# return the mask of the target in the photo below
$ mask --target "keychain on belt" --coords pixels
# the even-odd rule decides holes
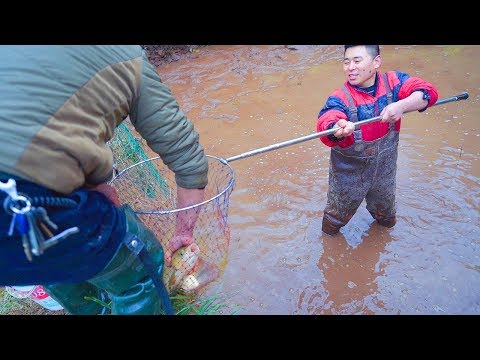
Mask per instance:
[[[29,261],[34,260],[32,255],[39,256],[47,249],[69,236],[79,232],[79,227],[72,227],[54,235],[54,231],[58,230],[58,226],[49,217],[45,208],[41,206],[33,207],[30,199],[26,196],[17,194],[16,183],[15,179],[9,179],[6,183],[0,182],[0,189],[8,194],[4,201],[3,206],[5,211],[12,216],[8,232],[8,236],[12,236],[16,232],[21,236],[22,244],[26,256]]]

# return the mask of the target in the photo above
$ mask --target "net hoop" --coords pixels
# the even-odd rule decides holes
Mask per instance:
[[[152,210],[148,211],[144,210],[135,210],[135,213],[140,214],[168,214],[175,213],[192,209],[199,207],[208,203],[220,197],[228,191],[232,189],[234,185],[235,181],[235,173],[233,169],[229,163],[225,159],[210,155],[204,155],[208,158],[214,159],[224,165],[228,167],[231,178],[225,188],[220,190],[216,195],[208,199],[196,204],[186,207],[169,210]],[[150,162],[161,159],[160,155],[155,157],[144,160],[138,162],[125,168],[116,175],[113,178],[108,184],[114,184],[115,180],[119,179],[123,175],[127,173],[130,170],[145,163]]]

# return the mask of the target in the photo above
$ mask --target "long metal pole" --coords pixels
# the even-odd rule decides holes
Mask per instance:
[[[313,139],[328,135],[333,134],[339,129],[337,128],[333,128],[325,131],[315,133],[283,142],[277,143],[264,147],[252,150],[229,158],[225,159],[228,163],[236,160],[241,159],[255,155],[269,151],[276,150],[288,146]],[[469,95],[466,91],[464,93],[437,101],[433,106],[444,104],[449,102],[463,100],[468,99]],[[383,117],[377,116],[372,118],[360,121],[355,123],[355,128],[356,130],[361,126],[373,122],[380,120]]]

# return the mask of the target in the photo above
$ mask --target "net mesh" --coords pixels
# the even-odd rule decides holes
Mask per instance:
[[[177,209],[177,190],[174,173],[164,164],[160,157],[148,158],[140,141],[136,139],[129,127],[124,123],[117,128],[114,138],[108,143],[113,153],[117,169],[121,170],[114,178],[110,184],[116,188],[121,203],[130,205],[145,225],[153,232],[164,248],[175,232],[176,217],[181,213],[194,211],[198,213],[198,217],[194,230],[194,241],[200,249],[198,266],[193,274],[198,282],[194,289],[197,292],[216,279],[220,277],[224,270],[227,262],[230,239],[230,230],[228,224],[228,214],[229,198],[234,186],[234,171],[225,160],[207,155],[209,166],[208,184],[205,189],[205,202],[181,209]]]

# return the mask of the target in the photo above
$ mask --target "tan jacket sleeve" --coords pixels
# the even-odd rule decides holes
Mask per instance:
[[[135,128],[146,141],[149,147],[159,155],[163,161],[176,175],[177,185],[186,188],[203,188],[207,183],[208,162],[202,146],[199,141],[199,135],[195,130],[193,124],[180,109],[178,104],[170,90],[161,80],[156,70],[148,60],[147,56],[144,51],[143,60],[143,66],[138,96],[131,110],[130,119]]]

